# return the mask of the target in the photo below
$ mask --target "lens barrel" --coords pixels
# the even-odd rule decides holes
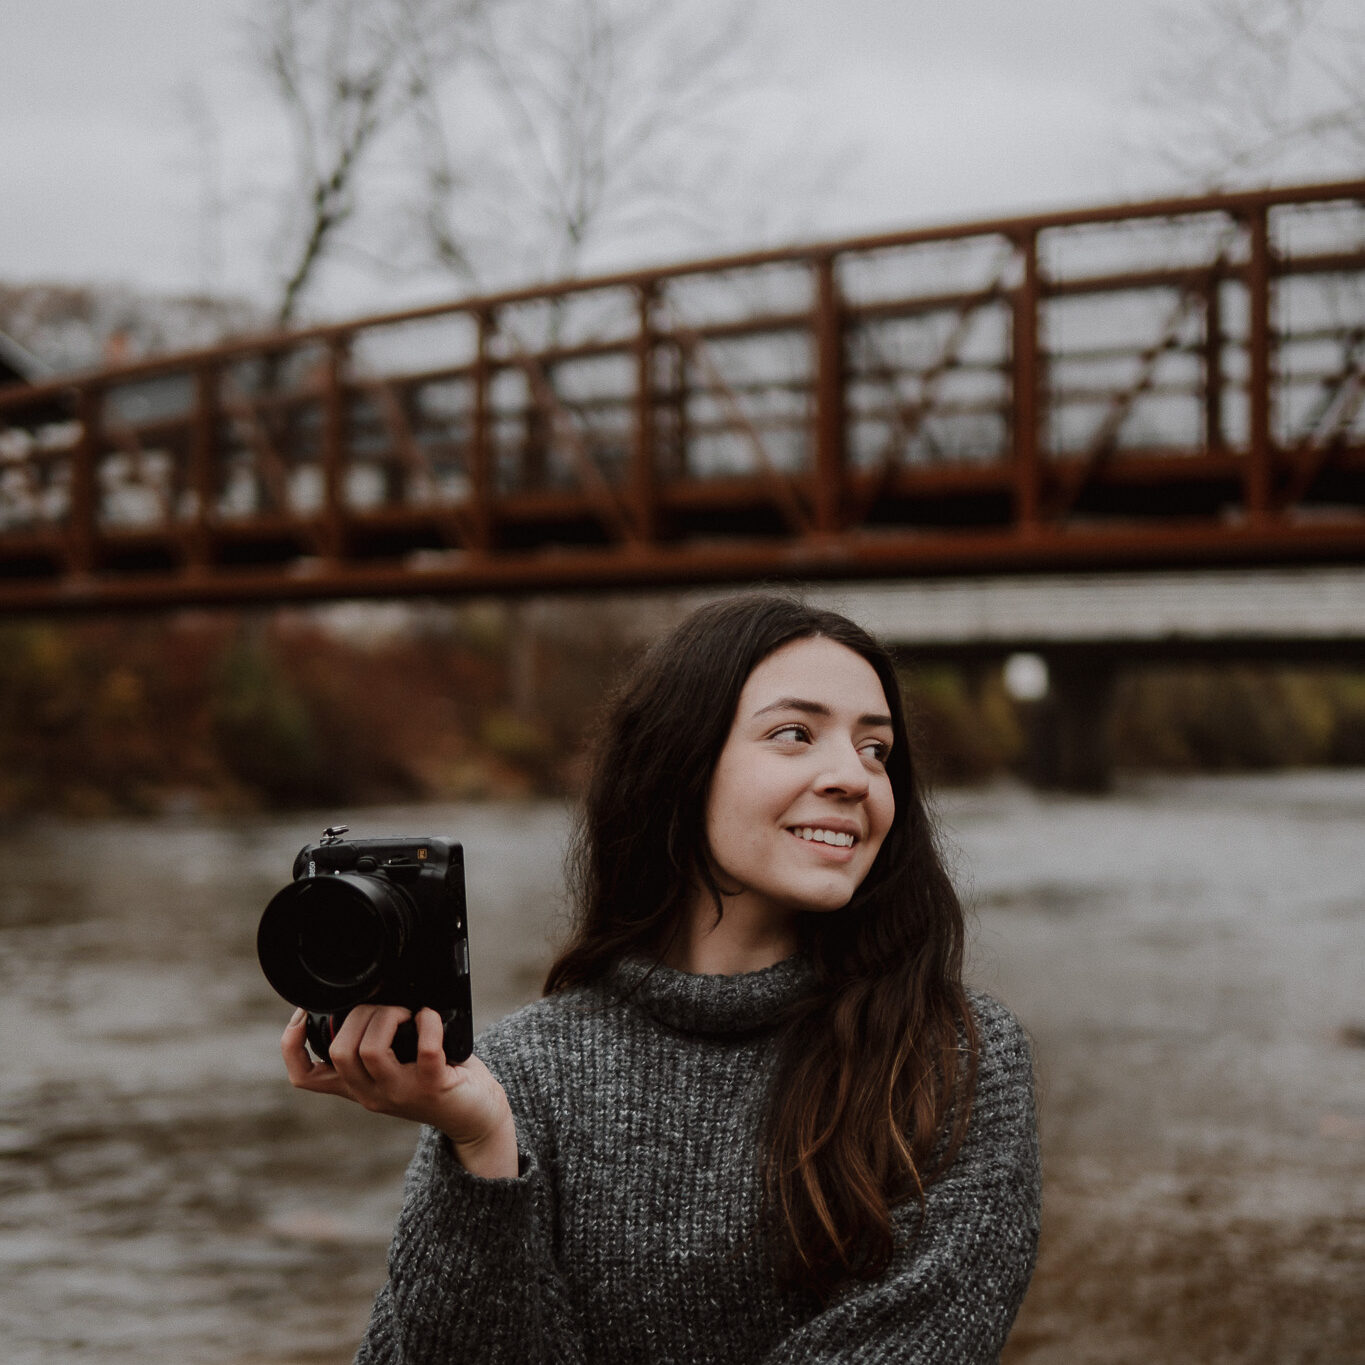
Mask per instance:
[[[272,898],[261,917],[257,942],[259,960],[266,977],[282,997],[312,1012],[326,1014],[348,1009],[375,997],[401,957],[412,930],[414,907],[405,892],[383,876],[340,872],[302,878],[285,887]]]

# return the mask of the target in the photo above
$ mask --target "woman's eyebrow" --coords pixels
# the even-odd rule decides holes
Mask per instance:
[[[754,713],[755,718],[771,712],[782,710],[793,710],[826,718],[832,714],[829,707],[822,703],[795,697],[784,697],[764,706]],[[858,717],[858,724],[865,726],[879,726],[892,727],[892,718],[888,715],[868,713]]]

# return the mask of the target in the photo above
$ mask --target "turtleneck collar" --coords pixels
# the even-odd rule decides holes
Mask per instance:
[[[671,1028],[702,1034],[733,1034],[757,1031],[774,1023],[786,1007],[807,993],[814,980],[814,971],[807,959],[797,954],[765,969],[733,975],[710,975],[689,973],[638,958],[628,958],[615,966],[607,978],[608,989]]]

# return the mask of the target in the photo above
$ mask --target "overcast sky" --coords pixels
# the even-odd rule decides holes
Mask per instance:
[[[826,236],[1128,197],[1159,187],[1154,172],[1125,153],[1135,134],[1135,98],[1158,50],[1160,0],[784,0],[770,54],[773,87],[754,114],[756,139],[803,120],[831,145],[849,149],[842,184],[801,214],[802,236]],[[110,280],[168,292],[204,286],[258,294],[269,274],[266,182],[260,171],[278,158],[281,140],[266,92],[245,73],[241,19],[251,0],[0,0],[0,280]],[[221,166],[215,186],[194,133],[194,89],[221,120]],[[325,311],[383,303],[355,282],[317,304]],[[223,200],[222,230],[206,229],[204,202],[215,194]]]

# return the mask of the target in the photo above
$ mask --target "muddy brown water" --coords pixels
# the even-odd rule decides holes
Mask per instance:
[[[1365,1358],[1365,772],[1131,782],[1105,800],[1052,799],[1004,786],[942,798],[946,842],[972,908],[971,978],[1013,1005],[1037,1043],[1046,1179],[1044,1238],[1038,1273],[1005,1356],[1007,1363],[1350,1365]],[[343,815],[358,833],[425,833],[457,836],[467,845],[476,1013],[483,1024],[534,995],[557,923],[565,812],[553,803],[332,812],[288,819],[37,822],[0,836],[0,1358],[12,1365],[72,1361],[223,1365],[313,1365],[350,1360],[378,1284],[412,1134],[407,1125],[288,1088],[275,1048],[286,1010],[254,962],[255,921],[301,845]]]

